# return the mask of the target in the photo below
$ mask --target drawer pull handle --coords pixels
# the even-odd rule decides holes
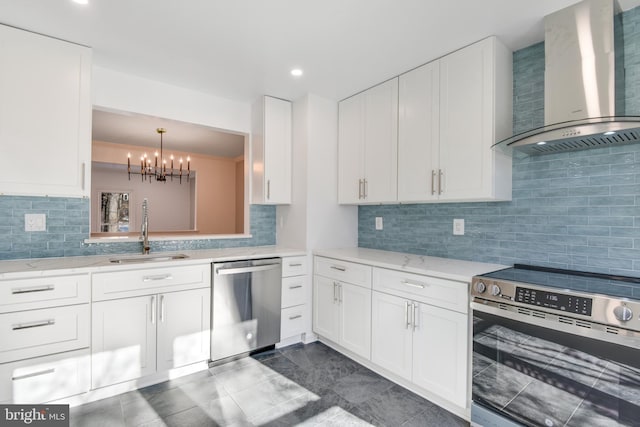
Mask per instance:
[[[12,289],[12,294],[16,295],[17,294],[22,294],[26,293],[39,292],[50,291],[55,289],[55,285],[49,285],[45,286],[37,287],[24,288],[20,288]]]
[[[302,315],[293,315],[295,316],[291,316],[290,315],[289,320],[294,320],[302,317]]]
[[[302,263],[290,263],[289,266],[292,267],[301,267],[302,265]]]
[[[297,285],[293,286],[289,286],[289,289],[293,289],[302,288],[302,285]]]
[[[343,272],[347,271],[345,267],[337,266],[332,266],[329,268]]]
[[[143,277],[143,282],[157,281],[164,280],[172,280],[173,276],[170,274],[165,274],[163,275],[147,276]]]
[[[53,319],[47,319],[49,320],[26,323],[17,324],[12,326],[12,330],[20,330],[38,327],[53,325],[55,324],[55,320]]]
[[[402,281],[401,283],[407,286],[417,288],[422,289],[426,288],[424,284],[413,283],[408,281]]]
[[[45,370],[41,371],[23,375],[12,377],[12,380],[15,381],[29,378],[39,376],[50,374],[55,372],[55,368]]]

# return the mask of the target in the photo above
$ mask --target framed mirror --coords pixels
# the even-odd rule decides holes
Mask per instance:
[[[248,135],[224,131],[200,125],[133,113],[110,111],[93,108],[91,191],[91,237],[139,236],[142,200],[147,197],[149,206],[149,229],[151,235],[192,236],[242,235],[248,232],[248,184],[247,175]]]

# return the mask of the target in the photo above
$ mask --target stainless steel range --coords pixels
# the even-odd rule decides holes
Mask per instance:
[[[640,426],[640,297],[640,279],[519,265],[512,268],[474,277],[471,288],[473,323],[472,425],[485,426]]]

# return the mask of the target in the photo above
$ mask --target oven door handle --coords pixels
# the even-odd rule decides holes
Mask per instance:
[[[511,310],[472,301],[470,304],[472,312],[478,312],[485,313],[538,327],[550,329],[576,336],[580,336],[595,340],[618,344],[627,347],[635,349],[640,349],[640,333],[627,329],[616,327],[612,328],[619,330],[620,334],[609,333],[605,326],[592,322],[581,320],[581,326],[560,321],[560,319],[571,319],[567,316],[563,316],[561,313],[555,314],[540,311],[535,309],[522,308],[523,310],[534,311],[544,314],[544,318],[520,313]],[[592,327],[585,327],[588,323]],[[520,307],[513,306],[516,310]],[[510,307],[509,303],[504,305]]]

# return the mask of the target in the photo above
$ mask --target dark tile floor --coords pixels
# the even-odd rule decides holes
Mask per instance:
[[[214,367],[205,371],[71,409],[71,426],[109,427],[126,426],[178,426],[182,427],[199,426],[353,426],[468,426],[468,423],[424,399],[387,380],[319,342],[306,345],[297,345],[275,350]]]

